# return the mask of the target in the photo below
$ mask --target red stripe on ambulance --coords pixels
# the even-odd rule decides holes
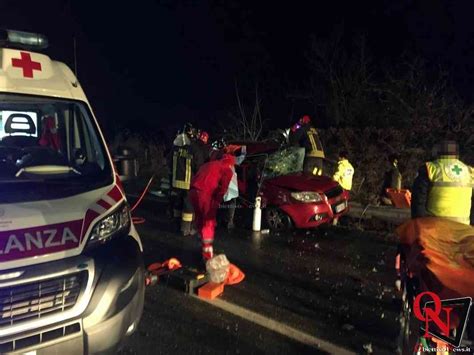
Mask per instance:
[[[84,218],[84,223],[82,228],[81,239],[81,241],[87,231],[93,220],[97,218],[99,215],[99,213],[89,209],[86,213],[85,220]]]
[[[97,204],[98,205],[106,209],[107,211],[111,206],[111,205],[102,199],[98,201]]]
[[[118,186],[114,186],[113,188],[107,195],[117,202],[121,200],[123,196]]]

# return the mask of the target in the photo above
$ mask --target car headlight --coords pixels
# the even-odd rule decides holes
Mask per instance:
[[[127,204],[123,204],[113,212],[101,220],[95,225],[89,238],[89,244],[102,243],[106,242],[119,232],[129,230],[131,222],[130,212],[129,208]]]
[[[292,198],[298,201],[306,203],[317,202],[323,201],[322,200],[322,198],[320,194],[316,192],[292,192],[291,195]]]

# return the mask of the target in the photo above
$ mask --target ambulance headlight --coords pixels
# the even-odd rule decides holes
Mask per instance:
[[[131,221],[130,212],[129,208],[127,204],[123,204],[117,209],[113,212],[101,220],[95,225],[89,238],[89,244],[104,243],[122,232],[128,232],[130,228]]]
[[[9,30],[0,30],[0,43],[7,46],[28,48],[44,49],[48,47],[48,40],[45,36],[40,34],[21,31]]]

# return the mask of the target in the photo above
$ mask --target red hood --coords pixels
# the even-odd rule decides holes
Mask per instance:
[[[323,192],[331,189],[338,186],[338,183],[334,181],[329,177],[325,176],[315,176],[310,174],[300,173],[296,173],[277,177],[266,180],[266,182],[275,185],[297,191],[308,191]]]

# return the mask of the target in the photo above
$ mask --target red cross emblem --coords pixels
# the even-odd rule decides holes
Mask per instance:
[[[23,76],[29,78],[33,78],[33,71],[36,70],[41,71],[41,63],[32,61],[30,53],[24,52],[20,52],[21,58],[22,59],[16,58],[12,58],[12,66],[22,68],[23,72]]]

